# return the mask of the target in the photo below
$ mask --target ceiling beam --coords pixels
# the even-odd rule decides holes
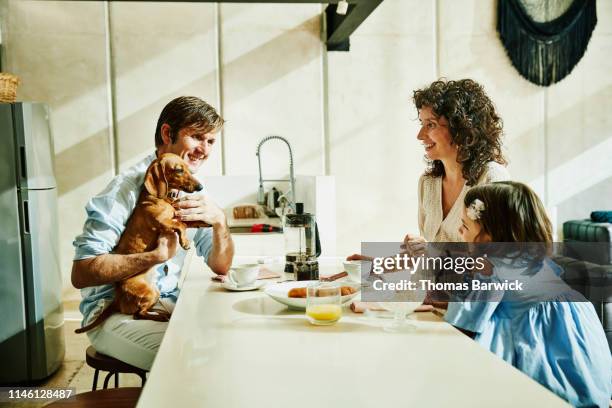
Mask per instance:
[[[112,2],[156,2],[179,3],[241,3],[245,4],[268,3],[279,3],[296,4],[303,3],[336,4],[341,0],[108,0]],[[374,1],[381,2],[381,0],[347,0],[351,4],[358,4],[367,3]],[[84,0],[75,0],[79,2]]]
[[[262,3],[283,3],[296,4],[300,3],[329,4],[325,11],[327,28],[327,47],[328,51],[348,51],[350,47],[349,37],[357,28],[374,10],[384,0],[348,0],[349,4],[349,8],[345,16],[336,13],[337,4],[339,0],[220,0],[216,1],[212,0],[182,0],[176,2],[229,3],[243,3],[247,4]],[[164,0],[135,0],[138,2],[167,2]],[[115,2],[119,2],[123,0],[110,0]]]
[[[374,10],[377,6],[381,4],[383,0],[367,0],[358,2],[350,1],[349,8],[345,15],[336,14],[336,4],[330,4],[326,9],[327,33],[327,47],[328,51],[348,51],[350,47],[349,37],[357,28]]]

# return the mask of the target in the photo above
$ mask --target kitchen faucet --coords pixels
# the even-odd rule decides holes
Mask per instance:
[[[265,198],[263,184],[265,182],[290,182],[291,194],[291,200],[289,200],[289,204],[294,213],[296,209],[295,206],[296,199],[295,190],[295,182],[293,160],[292,149],[290,143],[286,138],[279,136],[267,136],[258,143],[256,154],[258,158],[259,174],[259,182],[258,199],[257,197],[258,204],[265,204]],[[282,141],[287,144],[289,155],[289,179],[263,179],[262,174],[260,150],[263,144],[273,139],[277,139]]]

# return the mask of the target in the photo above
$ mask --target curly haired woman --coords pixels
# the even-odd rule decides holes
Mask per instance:
[[[470,79],[454,81],[437,81],[425,88],[414,91],[413,98],[421,125],[417,138],[423,144],[428,167],[419,180],[419,225],[420,237],[408,234],[405,239],[406,246],[420,241],[439,242],[458,242],[462,240],[458,232],[461,222],[461,211],[463,199],[469,187],[496,181],[509,180],[509,175],[505,167],[506,162],[501,151],[502,121],[482,86]]]
[[[423,242],[462,242],[458,229],[461,225],[462,204],[465,194],[471,186],[506,180],[510,178],[505,166],[506,162],[501,150],[502,121],[482,86],[470,79],[455,81],[437,80],[425,88],[414,91],[413,99],[418,112],[421,128],[416,138],[424,145],[427,168],[419,180],[419,206],[418,215],[420,236],[408,234],[404,240],[404,248],[415,255],[423,250]],[[370,257],[358,254],[352,254],[346,260],[366,260]]]

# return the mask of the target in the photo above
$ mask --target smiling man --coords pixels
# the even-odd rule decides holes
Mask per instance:
[[[208,158],[224,121],[212,106],[196,97],[179,97],[168,103],[162,111],[158,120],[155,136],[156,151],[126,171],[116,176],[102,192],[89,200],[86,206],[87,218],[82,232],[73,243],[76,249],[72,272],[72,282],[75,287],[81,289],[82,299],[80,310],[83,315],[82,325],[90,324],[111,302],[114,296],[114,283],[152,268],[157,269],[157,286],[160,292],[160,306],[171,311],[179,294],[178,281],[187,252],[178,245],[178,236],[174,233],[160,235],[157,248],[149,252],[126,255],[112,253],[136,204],[143,185],[145,172],[156,156],[165,153],[178,154],[194,174]],[[129,315],[115,314],[98,327],[86,333],[97,351],[149,371],[168,324],[149,320],[135,320]],[[188,229],[188,234],[197,252],[216,274],[226,274],[231,264],[234,250],[224,213],[206,194],[198,193],[182,197],[176,202],[177,215],[182,221],[207,224],[212,227]]]

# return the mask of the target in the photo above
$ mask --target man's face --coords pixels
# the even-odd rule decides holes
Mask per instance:
[[[159,154],[168,153],[173,153],[181,157],[185,162],[192,173],[196,172],[202,164],[209,156],[216,139],[216,133],[206,133],[200,128],[196,126],[190,126],[180,129],[175,143],[171,143],[170,130],[169,125],[163,124],[161,130],[162,138],[165,144],[157,147]]]

